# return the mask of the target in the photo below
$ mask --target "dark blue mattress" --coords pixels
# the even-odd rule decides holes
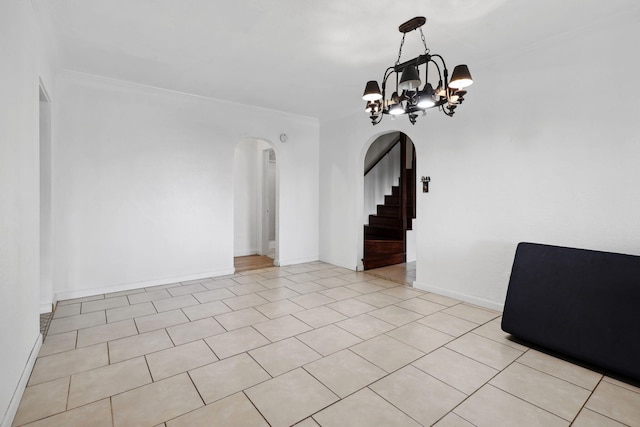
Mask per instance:
[[[640,257],[636,256],[531,243],[518,243],[507,292],[501,328],[512,335],[566,355],[640,381]]]

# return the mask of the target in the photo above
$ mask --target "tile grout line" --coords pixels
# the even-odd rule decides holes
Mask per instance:
[[[260,410],[246,393],[246,389],[244,389],[240,391],[251,404],[253,407],[260,415],[266,423],[270,426],[272,426],[271,425],[265,416]]]
[[[497,373],[482,386],[486,385],[491,386],[519,400],[531,405],[548,413],[560,419],[567,421],[570,423],[573,421],[565,419],[561,416],[554,413],[549,410],[542,407],[536,404],[514,394],[496,385],[490,383],[490,381],[497,377],[499,375],[503,373],[508,368],[516,363],[518,359],[531,350],[529,347],[525,352],[506,366]],[[580,413],[580,410],[576,415]]]
[[[590,391],[589,395],[585,400],[578,411],[574,417],[570,422],[572,424],[582,412],[586,408],[586,405],[593,395],[598,386],[603,382],[604,375],[602,375],[600,379],[593,389],[593,390]],[[596,411],[593,411],[609,419],[612,419],[605,415],[600,413]],[[616,421],[618,420],[613,420]]]
[[[526,353],[533,348],[530,348],[526,351],[514,361],[523,366],[541,373],[552,377],[569,384],[573,385],[591,393],[592,393],[605,375],[598,373],[601,377],[601,378],[593,389],[590,389],[576,383],[560,377],[554,374],[550,373],[529,365],[518,360]],[[593,370],[589,372],[594,372]],[[577,366],[579,365],[574,365]]]
[[[400,328],[410,324],[419,323],[417,320],[422,320],[434,314],[443,312],[449,308],[459,306],[460,304],[467,305],[463,302],[458,302],[450,306],[445,306],[440,310],[426,315],[407,308],[397,306],[397,304],[416,298],[422,297],[424,295],[418,295],[406,298],[399,298],[399,301],[386,305],[380,307],[376,306],[369,312],[362,313],[351,316],[347,315],[345,319],[334,321],[322,326],[315,327],[296,317],[297,313],[303,312],[322,307],[325,307],[345,317],[345,314],[334,309],[328,306],[331,304],[337,303],[348,300],[352,300],[359,301],[365,304],[367,303],[358,299],[358,297],[378,293],[396,298],[393,294],[384,293],[391,289],[399,289],[398,285],[369,292],[363,294],[355,289],[351,289],[360,295],[355,296],[329,303],[329,302],[308,308],[296,303],[290,299],[314,293],[318,293],[318,291],[310,292],[273,301],[269,300],[264,303],[249,307],[264,315],[257,307],[263,306],[269,304],[286,301],[302,308],[300,312],[289,313],[272,318],[268,316],[268,319],[262,322],[254,323],[244,326],[249,327],[258,334],[267,340],[267,344],[252,349],[246,350],[236,355],[228,356],[226,359],[245,353],[262,369],[269,375],[270,379],[265,380],[250,387],[240,390],[246,398],[250,401],[253,406],[267,423],[269,423],[264,416],[258,409],[245,392],[250,388],[256,386],[277,377],[297,369],[300,368],[338,397],[338,400],[317,411],[310,415],[308,415],[300,421],[303,421],[309,418],[315,421],[312,417],[319,412],[329,407],[334,405],[360,391],[367,388],[375,394],[379,396],[386,401],[392,406],[413,419],[415,419],[405,412],[370,388],[371,385],[388,377],[394,373],[411,365],[415,368],[418,369],[441,383],[445,384],[451,388],[458,390],[454,387],[413,365],[417,361],[437,350],[443,348],[453,351],[461,355],[485,366],[489,366],[484,363],[479,361],[474,358],[446,347],[451,342],[470,334],[472,334],[492,342],[498,344],[517,350],[517,349],[494,339],[493,338],[478,334],[478,329],[496,320],[496,318],[491,319],[483,323],[477,325],[472,329],[463,333],[459,336],[453,336],[436,328],[426,325],[420,323],[421,325],[447,335],[451,336],[451,340],[426,353],[412,345],[403,342],[398,340],[398,342],[407,346],[420,352],[421,356],[390,372],[388,372],[376,364],[370,361],[365,357],[361,356],[354,351],[353,347],[382,336],[395,340],[397,339],[387,334]],[[363,359],[372,365],[377,367],[383,371],[385,375],[351,393],[343,398],[339,396],[329,387],[317,378],[307,370],[309,365],[315,361],[324,359],[344,350],[348,350],[352,354]],[[289,370],[274,377],[248,352],[284,341],[290,338],[295,338],[297,342],[302,344],[311,350],[319,354],[320,358]],[[344,331],[357,337],[362,340],[358,343],[331,353],[326,355],[319,353],[299,338],[300,335],[320,329],[331,325],[335,326]],[[291,316],[310,328],[310,330],[279,340],[272,342],[258,330],[255,328],[255,324],[264,323],[281,318],[287,316]],[[357,318],[365,314],[368,314],[378,320],[390,325],[392,329],[365,339],[337,325],[339,322]],[[563,420],[563,418],[541,407],[515,395],[489,383],[495,378],[515,363],[517,363],[544,374],[576,386],[586,390],[589,390],[579,385],[543,371],[525,364],[519,361],[532,348],[527,348],[515,359],[508,364],[503,369],[498,369],[496,373],[473,392],[465,397],[465,399],[453,408],[445,413],[438,421],[445,417],[451,413],[456,416],[460,416],[453,411],[458,408],[472,396],[476,394],[479,390],[488,385],[495,388],[532,406],[542,410]],[[420,318],[411,321],[398,326],[394,323],[390,323],[385,320],[372,315],[371,312],[382,310],[389,307],[396,307],[414,313],[419,314]],[[200,338],[199,341],[205,341],[205,343],[217,359],[214,363],[224,359],[220,359],[209,343],[207,343],[206,338],[211,338],[215,336],[229,333],[242,328],[239,328],[228,330],[219,322],[217,322],[216,316],[209,316],[205,318],[211,318],[220,325],[223,331],[218,334],[215,334],[209,337]],[[297,285],[303,284],[308,282],[295,282],[288,285],[280,286],[276,286],[272,288],[268,287],[264,290],[251,292],[236,296],[239,297],[249,295],[256,295],[260,296],[258,292],[267,292],[283,288],[296,292],[295,287]],[[605,381],[603,376],[602,376],[595,387],[592,389],[590,394],[585,401],[572,420],[574,421],[586,407],[586,405],[598,386]],[[196,387],[190,372],[195,369],[197,369],[197,367],[179,373],[166,378],[174,377],[183,373],[187,373],[192,383],[205,406],[207,406],[198,388]],[[236,286],[244,286],[260,282],[250,282],[240,283],[232,277],[231,280],[239,284],[236,285],[228,284],[226,286],[214,289],[226,289],[233,294],[236,294],[228,289],[231,287]],[[157,382],[153,378],[147,357],[148,355],[164,351],[168,349],[164,349],[141,355],[145,358],[146,366],[153,383]],[[296,275],[309,274],[313,275],[314,272],[327,270],[325,269],[321,269],[315,270],[311,269],[305,272],[292,273],[284,276],[279,276],[276,278],[285,278]],[[347,287],[356,283],[371,283],[367,281],[360,282],[350,282],[337,286],[329,287],[322,290],[327,291],[333,289],[343,288],[350,289],[350,288]],[[172,292],[166,292],[171,296],[167,298],[178,298],[184,295],[189,295],[193,296],[197,293],[211,291],[212,289],[206,289],[177,296],[173,296]],[[89,329],[86,327],[82,327],[75,330],[75,340],[73,349],[78,349],[79,337],[79,331],[83,329]],[[179,310],[187,317],[187,321],[178,325],[185,325],[201,319],[191,320],[184,311],[184,307],[178,307],[175,311]],[[318,275],[319,278],[309,282],[320,286],[324,286],[316,282],[321,280],[330,279],[334,277],[339,278],[339,275],[321,277]],[[111,365],[111,359],[109,343],[114,340],[104,342],[106,343],[108,365]],[[131,318],[137,331],[137,335],[141,335],[136,319],[146,316],[135,316]],[[172,344],[172,348],[178,347],[171,336],[168,331],[168,327],[158,329],[164,329]],[[149,316],[160,313],[156,305],[156,300],[149,300],[155,312]],[[66,408],[68,408],[72,374],[69,377],[69,385],[67,391],[67,397]],[[233,309],[221,300],[213,300],[216,301],[220,301],[232,311],[228,313],[232,313],[244,310],[244,308],[236,310]],[[112,423],[115,423],[113,408],[111,404],[112,395],[109,399],[112,419]],[[463,317],[448,313],[444,313],[459,319],[469,321]],[[107,314],[107,309],[103,310],[105,325],[110,325],[106,322]],[[177,288],[180,286],[188,286],[201,283],[201,282],[185,285],[181,283],[177,286],[169,289]],[[218,402],[235,394],[235,392],[215,401]],[[80,302],[80,315],[82,315],[82,309],[86,302]],[[203,304],[198,299],[194,297],[198,302],[195,306]],[[125,295],[130,307],[131,305],[128,295]],[[184,345],[188,343],[197,341],[199,340],[192,340],[180,345]],[[241,275],[235,277],[246,277],[253,274],[248,274],[243,276]],[[612,419],[596,411],[595,412],[610,419]],[[151,292],[154,290],[149,290],[145,289],[145,292]],[[420,298],[431,302],[436,303],[425,298]],[[622,388],[611,382],[610,384]],[[106,298],[106,295],[102,295],[103,299]],[[489,313],[494,311],[485,310]],[[271,280],[271,278],[267,278],[266,280]],[[471,306],[472,309],[477,307]],[[215,278],[211,278],[212,280],[216,280]],[[53,353],[51,355],[61,353]],[[425,295],[430,293],[425,292]],[[64,331],[59,334],[65,333]],[[204,281],[209,279],[203,279]],[[374,286],[378,285],[370,284]],[[53,312],[51,318],[53,318]]]
[[[517,360],[517,358],[501,369],[497,369],[475,359],[467,355],[458,352],[450,348],[446,347],[447,349],[470,359],[476,362],[493,369],[497,370],[497,372],[478,387],[472,393],[468,394],[466,398],[448,412],[449,413],[455,413],[455,415],[460,416],[460,415],[454,412],[456,408],[460,407],[464,403],[481,389],[487,385],[495,387],[502,391],[506,393],[511,394],[503,390],[498,387],[492,385],[490,382],[499,375],[510,366]],[[459,338],[465,335],[484,325],[478,325],[477,327],[467,332],[459,337]],[[518,397],[519,396],[513,396],[529,404],[532,404],[525,400]],[[519,358],[530,349],[528,349],[519,356],[517,357]],[[442,346],[443,348],[446,344]]]
[[[454,339],[433,350],[425,355],[426,356],[441,348],[445,348],[467,358],[490,368],[498,371],[473,392],[467,395],[464,399],[451,409],[436,422],[445,417],[447,414],[452,413],[463,418],[458,414],[454,412],[456,408],[460,407],[460,406],[486,385],[491,385],[490,381],[500,374],[512,364],[516,362],[517,358],[502,369],[497,369],[475,359],[469,356],[452,349],[446,346],[447,344],[468,334],[492,321],[490,320],[482,324],[478,325],[474,328],[466,332],[458,337],[454,337]],[[441,380],[427,372],[426,372],[419,368],[414,366],[415,368],[437,380],[446,385],[465,394],[462,390],[459,390],[455,387]],[[525,400],[518,397],[519,396],[513,396],[529,404],[531,403]],[[509,394],[511,394],[501,389],[500,389],[504,392]],[[465,421],[469,421],[466,418]],[[531,404],[534,406],[537,406],[535,405]],[[462,319],[465,320],[467,319]]]

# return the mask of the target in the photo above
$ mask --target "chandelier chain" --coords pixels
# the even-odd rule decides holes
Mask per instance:
[[[401,53],[402,55],[402,50],[405,39],[406,33],[404,33],[401,41],[399,51],[397,60],[395,64],[396,65],[398,65],[400,63]]]
[[[422,28],[419,28],[421,36],[422,41],[425,48],[425,54],[427,54],[431,51],[430,50],[427,46],[426,41],[424,34],[422,30]]]

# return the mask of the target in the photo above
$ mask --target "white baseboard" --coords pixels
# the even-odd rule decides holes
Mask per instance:
[[[431,292],[448,297],[456,299],[479,306],[502,312],[504,309],[504,304],[475,296],[457,292],[442,288],[427,285],[414,281],[413,283],[413,287],[419,289]]]
[[[35,363],[37,356],[42,345],[43,338],[41,334],[38,335],[22,373],[18,384],[14,392],[9,405],[0,425],[0,427],[10,427],[13,422],[26,387]]]
[[[122,284],[110,286],[78,290],[72,290],[57,292],[54,297],[55,301],[85,297],[115,292],[125,291],[154,286],[193,280],[203,279],[234,274],[235,270],[233,267],[229,269],[219,270],[211,272],[206,272],[174,277]]]
[[[40,303],[40,314],[50,313],[53,311],[53,307],[54,305],[51,301],[51,303],[44,302],[46,303]]]
[[[364,270],[363,264],[361,260],[357,262],[355,266],[342,263],[340,260],[333,260],[321,257],[319,257],[318,261],[325,263],[334,265],[334,266],[343,268],[354,271],[358,271],[359,272]]]
[[[320,259],[317,257],[308,257],[306,258],[298,258],[282,260],[282,259],[277,260],[279,266],[286,266],[293,265],[310,262],[317,261]]]
[[[238,257],[255,255],[260,254],[260,251],[257,249],[248,249],[246,250],[239,250],[234,252],[234,257]]]

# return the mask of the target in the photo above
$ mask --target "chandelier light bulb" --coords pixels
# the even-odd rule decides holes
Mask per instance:
[[[397,102],[390,107],[389,113],[393,115],[400,115],[405,113],[405,111],[403,107],[401,102]]]
[[[419,93],[418,101],[416,106],[421,109],[433,108],[436,104],[436,100],[434,98],[434,91],[432,85],[429,83],[427,83],[423,91]]]
[[[435,106],[435,102],[431,96],[424,95],[420,97],[420,99],[417,104],[417,107],[421,109],[426,109],[431,108]]]

